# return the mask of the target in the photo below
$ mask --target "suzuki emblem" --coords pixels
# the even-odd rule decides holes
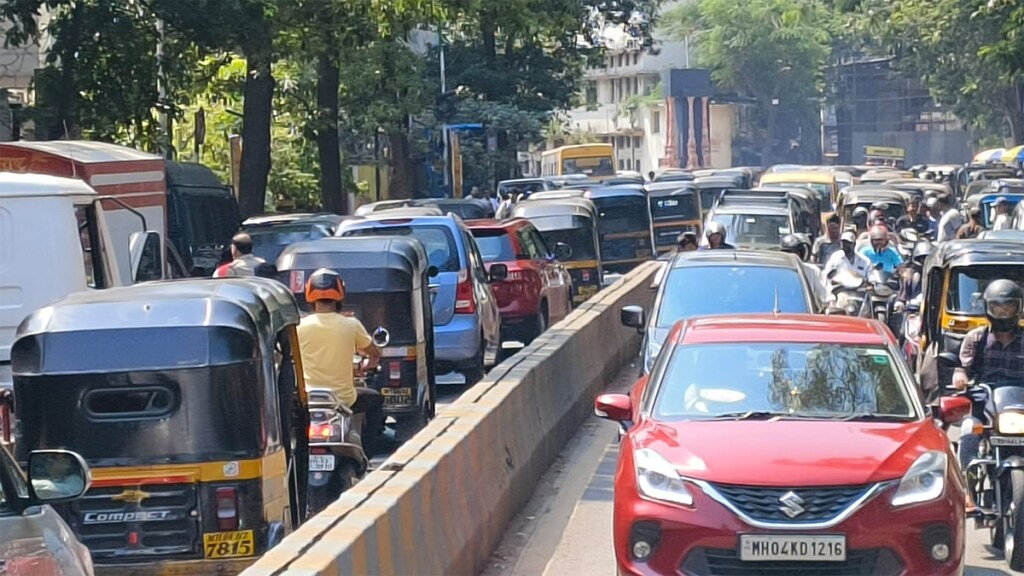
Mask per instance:
[[[793,491],[789,491],[778,499],[783,504],[778,509],[784,513],[790,518],[794,518],[804,513],[807,510],[802,506],[806,501]]]

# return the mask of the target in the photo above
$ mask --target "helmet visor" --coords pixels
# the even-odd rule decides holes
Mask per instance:
[[[986,311],[988,316],[995,319],[1010,319],[1019,317],[1023,302],[1019,299],[1000,299],[986,302]]]

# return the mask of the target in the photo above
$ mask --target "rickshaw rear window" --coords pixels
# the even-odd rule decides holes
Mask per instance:
[[[599,212],[599,229],[602,234],[613,233],[635,232],[649,229],[650,223],[646,198],[639,196],[625,196],[619,197],[598,198],[594,200]]]
[[[393,236],[412,237],[422,243],[428,256],[429,265],[437,266],[439,272],[458,272],[461,267],[459,253],[452,232],[445,226],[426,225],[422,226],[385,226],[362,228],[345,230],[341,235],[346,237],[379,236]]]
[[[63,374],[141,370],[173,369],[226,364],[250,360],[254,357],[255,345],[252,335],[240,330],[223,327],[168,327],[164,328],[130,328],[118,330],[93,330],[47,333],[16,342],[12,356],[14,374]]]
[[[982,296],[988,284],[997,279],[1010,279],[1024,287],[1024,267],[1019,264],[994,264],[990,265],[978,265],[954,269],[950,278],[947,296],[947,311],[971,315],[985,315],[985,309]]]
[[[696,200],[696,196],[692,194],[681,194],[667,196],[651,197],[650,202],[651,213],[654,220],[665,219],[694,220],[699,218],[697,211]]]
[[[589,228],[566,228],[539,232],[547,245],[553,247],[559,242],[565,243],[572,248],[572,254],[568,261],[575,261],[594,260],[596,257],[593,234]]]
[[[177,387],[163,386],[134,386],[114,388],[94,389],[85,394],[84,405],[86,410],[93,419],[105,419],[160,418],[172,412],[178,404]]]

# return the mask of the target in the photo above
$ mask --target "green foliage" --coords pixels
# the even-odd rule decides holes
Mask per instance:
[[[696,0],[666,12],[661,21],[667,34],[677,39],[695,36],[700,64],[710,69],[715,80],[725,88],[732,89],[756,99],[757,119],[763,127],[765,147],[762,162],[767,166],[772,153],[771,146],[776,145],[783,137],[777,133],[780,119],[784,117],[806,118],[809,110],[817,110],[822,85],[822,73],[830,53],[830,14],[821,3],[802,0],[750,0],[743,2],[728,0]]]

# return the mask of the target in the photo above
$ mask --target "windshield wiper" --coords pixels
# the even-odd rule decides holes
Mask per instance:
[[[908,416],[892,415],[869,413],[856,413],[837,417],[834,420],[847,421],[851,421],[855,420],[866,421],[870,420],[875,421],[904,421],[910,419]]]
[[[715,420],[739,420],[766,419],[776,417],[782,417],[789,416],[789,414],[781,412],[765,411],[751,411],[733,412],[718,414],[711,418]]]

